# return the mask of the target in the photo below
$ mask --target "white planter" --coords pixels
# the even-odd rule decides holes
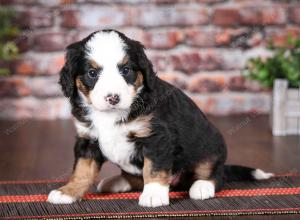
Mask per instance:
[[[300,89],[292,89],[288,88],[288,80],[276,79],[274,85],[273,90],[272,107],[271,118],[272,132],[274,136],[298,135],[300,135]]]

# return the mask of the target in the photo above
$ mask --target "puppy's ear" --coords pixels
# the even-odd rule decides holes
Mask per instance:
[[[67,61],[61,70],[60,73],[59,85],[60,83],[63,92],[66,97],[71,97],[73,95],[74,87],[74,83],[73,76],[71,72],[69,67]]]
[[[70,45],[66,48],[67,50],[65,58],[65,63],[63,67],[60,72],[60,76],[59,83],[61,85],[62,89],[63,92],[66,97],[70,97],[74,94],[75,88],[75,81],[76,73],[78,72],[78,68],[80,56],[82,52],[81,46],[80,42],[77,42]]]
[[[147,90],[150,91],[152,90],[156,79],[156,74],[153,69],[153,66],[151,62],[147,57],[145,53],[145,47],[140,42],[132,40],[132,45],[136,58],[138,62],[139,67],[143,75],[144,79],[144,85]]]

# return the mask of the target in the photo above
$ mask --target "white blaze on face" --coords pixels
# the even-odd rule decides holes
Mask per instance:
[[[87,55],[87,59],[92,60],[102,67],[101,73],[93,89],[90,93],[90,98],[93,105],[96,109],[101,110],[107,110],[111,108],[110,104],[104,98],[109,94],[118,94],[120,98],[120,102],[116,105],[114,107],[118,109],[129,109],[134,97],[134,87],[128,84],[120,73],[118,67],[118,63],[121,63],[126,54],[125,51],[126,45],[116,32],[110,31],[112,32],[100,32],[95,34],[87,43],[87,47],[89,51]]]

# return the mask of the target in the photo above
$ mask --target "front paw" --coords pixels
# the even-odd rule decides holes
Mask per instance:
[[[53,190],[49,193],[47,201],[48,202],[55,204],[70,204],[76,201],[76,198],[66,194],[59,190]]]
[[[149,207],[157,207],[167,205],[169,205],[169,187],[167,186],[162,185],[158,183],[149,183],[145,185],[142,193],[139,198],[139,204],[140,206]]]
[[[215,186],[213,182],[212,181],[204,180],[198,180],[194,182],[189,191],[190,198],[197,200],[203,200],[208,199],[214,197],[215,193]]]

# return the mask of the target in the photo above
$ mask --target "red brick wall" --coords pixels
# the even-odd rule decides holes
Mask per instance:
[[[250,56],[267,55],[265,48],[271,38],[279,45],[291,33],[299,36],[300,28],[300,5],[295,1],[247,0],[99,0],[0,0],[1,4],[11,5],[19,12],[18,24],[23,28],[23,35],[16,40],[21,47],[22,53],[20,60],[13,65],[13,75],[8,77],[0,77],[0,118],[22,118],[26,117],[43,118],[65,118],[69,116],[68,105],[57,84],[58,73],[63,63],[64,48],[70,43],[77,40],[98,29],[107,28],[115,28],[144,43],[148,49],[147,53],[153,62],[160,77],[185,90],[206,113],[222,115],[255,111],[265,113],[269,111],[270,105],[270,95],[268,91],[261,89],[258,85],[243,78],[240,73],[246,61]]]

